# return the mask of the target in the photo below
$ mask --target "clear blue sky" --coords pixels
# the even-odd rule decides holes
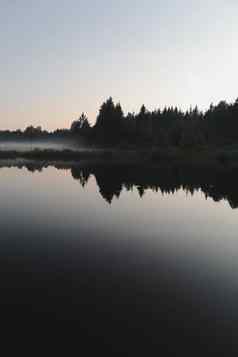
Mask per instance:
[[[201,109],[208,107],[211,102],[215,103],[222,99],[233,102],[238,96],[238,48],[237,44],[238,24],[238,0],[232,0],[143,0],[100,0],[66,0],[0,0],[0,66],[1,72],[0,91],[1,103],[0,110],[1,116],[0,129],[24,128],[27,124],[40,125],[44,128],[69,127],[71,121],[79,116],[80,112],[85,111],[93,124],[100,104],[111,95],[115,101],[120,101],[125,111],[137,111],[143,102],[149,109],[166,105],[176,105],[183,108],[198,104]]]

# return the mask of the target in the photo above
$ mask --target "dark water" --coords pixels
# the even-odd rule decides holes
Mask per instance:
[[[238,322],[238,246],[237,173],[191,172],[176,170],[161,170],[107,167],[82,167],[60,164],[56,167],[33,163],[16,167],[2,167],[0,171],[1,198],[0,203],[1,230],[0,251],[0,295],[2,324],[20,327],[23,321],[32,329],[42,326],[42,334],[60,329],[64,336],[68,329],[74,325],[79,347],[86,346],[88,351],[95,347],[113,355],[135,355],[141,352],[146,355],[163,355],[168,352],[177,355],[182,351],[191,355],[204,354],[229,356],[238,352],[237,332]]]

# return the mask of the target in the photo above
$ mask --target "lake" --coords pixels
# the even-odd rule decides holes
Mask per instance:
[[[204,172],[194,170],[137,168],[84,165],[61,163],[54,164],[27,162],[2,162],[0,172],[0,187],[1,191],[0,210],[1,221],[0,266],[1,289],[0,296],[2,319],[14,324],[23,319],[32,324],[43,323],[45,327],[55,324],[76,322],[79,343],[97,346],[115,354],[132,355],[142,351],[148,352],[152,349],[174,353],[180,350],[215,353],[220,352],[227,356],[238,353],[237,335],[238,319],[237,299],[238,295],[238,208],[237,172],[222,173]]]

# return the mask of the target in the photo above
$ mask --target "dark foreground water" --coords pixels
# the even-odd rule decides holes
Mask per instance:
[[[46,333],[50,336],[59,329],[64,337],[69,329],[74,328],[78,348],[97,349],[96,356],[102,350],[112,355],[133,356],[138,354],[162,356],[169,351],[174,356],[187,352],[192,356],[199,354],[230,356],[238,353],[238,238],[237,234],[238,222],[236,173],[225,174],[172,171],[155,171],[127,168],[115,168],[64,166],[43,168],[44,164],[29,164],[25,167],[0,168],[0,209],[1,225],[0,254],[0,294],[1,320],[3,329],[17,327],[19,332],[26,324],[29,330],[42,329],[39,335],[42,345]]]

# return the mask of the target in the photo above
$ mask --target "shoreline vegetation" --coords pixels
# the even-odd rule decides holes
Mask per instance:
[[[50,149],[35,149],[23,151],[11,150],[0,150],[0,160],[24,160],[43,161],[48,162],[52,161],[59,162],[71,162],[82,163],[87,162],[92,164],[127,165],[162,167],[185,166],[189,167],[214,168],[221,169],[238,168],[238,148],[232,147],[225,147],[221,149],[217,148],[207,148],[203,147],[195,149],[189,151],[184,149],[174,148],[170,147],[165,149],[159,148],[151,149],[145,148],[141,149],[105,148],[86,148],[79,150],[64,149],[60,150]]]
[[[97,163],[163,166],[185,165],[189,166],[226,168],[238,166],[238,99],[233,103],[229,104],[223,101],[215,105],[211,104],[210,108],[205,112],[199,111],[198,107],[192,108],[184,112],[176,107],[167,107],[150,111],[143,105],[138,113],[129,113],[125,116],[120,103],[114,104],[111,97],[101,105],[95,124],[91,126],[87,117],[83,112],[77,120],[73,121],[69,129],[58,129],[53,132],[46,131],[39,127],[28,126],[24,131],[20,130],[12,131],[0,131],[0,159],[14,159],[66,161],[89,161]],[[12,142],[29,148],[24,150],[10,149]]]

